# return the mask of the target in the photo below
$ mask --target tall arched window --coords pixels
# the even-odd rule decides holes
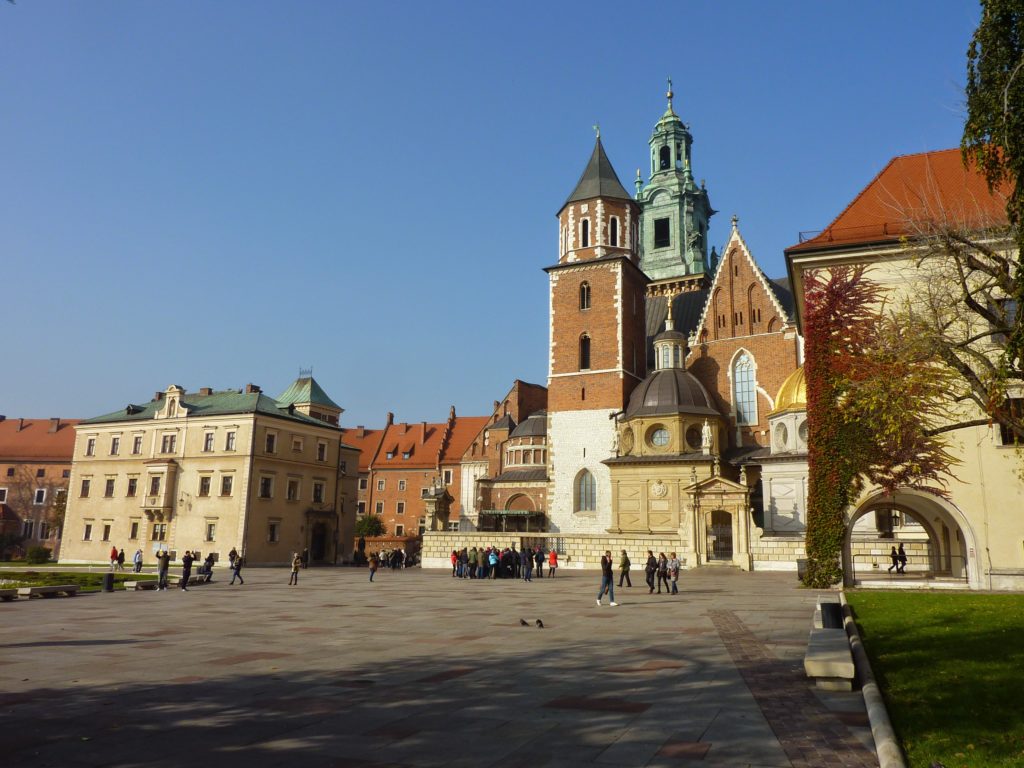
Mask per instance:
[[[596,483],[592,474],[588,470],[583,470],[577,478],[576,489],[576,512],[596,511]]]
[[[581,222],[581,247],[589,247],[590,232],[589,219],[583,219]]]
[[[668,170],[671,166],[671,150],[669,146],[663,146],[660,150],[660,155],[659,170]]]
[[[589,336],[585,334],[580,337],[579,346],[579,370],[588,370],[591,366],[591,341]]]
[[[618,220],[616,217],[612,217],[609,222],[609,244],[612,246],[619,246],[618,225]]]
[[[733,399],[736,415],[737,425],[752,425],[757,423],[756,392],[756,384],[753,360],[748,353],[744,352],[736,358],[733,370]]]
[[[579,305],[581,310],[585,310],[591,308],[591,289],[588,282],[584,282],[580,284],[579,293]]]

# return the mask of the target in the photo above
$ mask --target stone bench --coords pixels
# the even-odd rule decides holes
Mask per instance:
[[[815,679],[816,686],[824,690],[843,691],[852,690],[855,677],[855,667],[846,630],[841,628],[814,628],[810,631],[807,649],[804,660],[804,666],[807,676]]]
[[[205,574],[198,574],[192,573],[189,578],[186,586],[190,586],[207,583],[207,578]],[[168,585],[171,586],[180,587],[181,583],[181,576],[168,576]]]
[[[5,602],[12,601],[16,599],[18,595],[18,588],[5,588],[0,590],[0,600]]]
[[[813,626],[818,629],[827,628],[840,628],[844,627],[841,602],[837,599],[823,598],[819,598],[813,617]]]
[[[156,579],[145,579],[147,580],[127,581],[123,582],[124,589],[127,591],[131,591],[152,590],[156,589],[158,582]]]
[[[75,596],[80,588],[79,585],[53,585],[51,586],[40,586],[22,587],[17,590],[19,596],[24,597],[32,598],[36,597],[51,598],[60,594],[64,594],[69,597]]]

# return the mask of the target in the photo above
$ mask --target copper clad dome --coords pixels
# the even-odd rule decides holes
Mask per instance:
[[[626,419],[643,416],[686,414],[709,416],[720,416],[706,390],[692,374],[680,368],[670,368],[657,371],[647,377],[633,392],[625,412]]]

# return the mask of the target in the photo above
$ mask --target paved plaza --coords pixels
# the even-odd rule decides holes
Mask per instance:
[[[804,677],[801,664],[817,593],[799,588],[794,574],[745,573],[722,567],[683,572],[679,597],[649,595],[639,572],[632,588],[615,589],[619,607],[595,606],[599,573],[572,572],[532,582],[456,580],[439,571],[380,572],[372,585],[363,569],[310,569],[301,573],[299,586],[289,587],[286,569],[246,569],[244,586],[229,587],[222,568],[214,583],[187,591],[114,593],[0,604],[0,736],[3,766],[260,766],[544,768],[658,766],[759,767],[877,766],[860,694],[818,694]]]

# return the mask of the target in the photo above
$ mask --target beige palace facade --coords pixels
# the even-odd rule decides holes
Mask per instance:
[[[293,553],[309,549],[311,563],[338,563],[350,559],[354,533],[359,451],[342,443],[338,420],[341,411],[310,378],[300,379],[276,400],[251,384],[240,390],[188,392],[173,384],[144,405],[130,405],[117,412],[86,420],[77,425],[61,562],[106,562],[112,547],[123,548],[129,562],[138,548],[150,564],[157,549],[169,549],[177,560],[187,550],[214,555],[223,563],[232,548],[244,553],[250,564],[289,564]]]

